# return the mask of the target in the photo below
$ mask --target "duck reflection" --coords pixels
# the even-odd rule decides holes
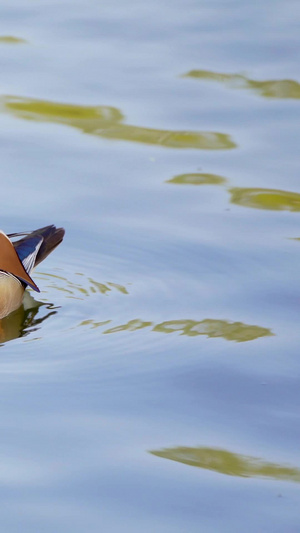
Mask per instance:
[[[153,455],[192,466],[221,473],[226,475],[250,478],[265,478],[269,479],[290,481],[300,483],[300,469],[296,467],[292,467],[266,461],[260,458],[243,455],[226,450],[207,447],[174,447],[155,451],[155,450],[148,452]]]
[[[29,292],[25,291],[22,305],[17,310],[0,320],[0,341],[1,345],[4,343],[20,337],[24,337],[35,331],[37,331],[42,323],[51,316],[57,313],[50,303],[44,303],[34,299]]]

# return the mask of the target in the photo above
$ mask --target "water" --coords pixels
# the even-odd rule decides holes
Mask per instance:
[[[38,268],[34,277],[42,293],[26,295],[23,307],[2,321],[0,329],[0,466],[1,523],[6,532],[150,531],[169,532],[295,532],[299,530],[299,328],[300,194],[298,161],[300,77],[299,72],[299,3],[281,0],[252,4],[214,1],[94,2],[17,1],[3,2],[0,10],[1,120],[0,138],[2,171],[1,226],[6,233],[30,230],[52,223],[66,227],[65,241]]]

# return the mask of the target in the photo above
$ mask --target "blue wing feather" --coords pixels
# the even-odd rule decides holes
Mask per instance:
[[[31,273],[30,272],[34,266],[36,257],[40,247],[43,241],[43,237],[39,236],[32,236],[34,237],[29,237],[25,240],[14,244],[17,253],[27,273]]]

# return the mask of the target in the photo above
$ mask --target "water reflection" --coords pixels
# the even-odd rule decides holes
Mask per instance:
[[[296,212],[300,211],[300,194],[298,193],[276,189],[232,187],[228,189],[230,196],[230,202],[240,206],[251,208],[280,211],[289,211]],[[168,183],[182,185],[224,185],[228,180],[221,176],[208,173],[188,173],[175,176],[171,179],[165,182]]]
[[[21,44],[26,44],[29,42],[24,39],[19,38],[12,36],[0,36],[0,44]]]
[[[171,179],[166,181],[166,183],[178,184],[183,185],[220,185],[225,184],[227,180],[223,177],[218,175],[207,173],[189,173],[185,174],[181,174],[176,176]]]
[[[187,320],[179,320],[164,322],[155,326],[153,331],[158,331],[166,333],[170,333],[178,330],[183,335],[193,336],[204,335],[212,338],[221,337],[227,340],[239,342],[244,342],[256,339],[260,337],[271,336],[274,334],[269,329],[254,325],[248,325],[241,322],[230,322],[226,320],[209,319],[205,319],[201,321]]]
[[[0,320],[0,342],[1,344],[20,337],[24,337],[38,330],[44,321],[56,313],[51,304],[47,304],[37,301],[31,296],[29,292],[25,291],[24,295],[23,304],[14,312]],[[44,314],[41,314],[40,311],[44,311]],[[37,316],[39,312],[40,316],[38,318]]]
[[[246,207],[271,210],[281,210],[297,212],[300,211],[300,194],[292,192],[274,189],[252,188],[231,188],[229,191],[231,195],[230,201],[232,203]]]
[[[270,336],[274,335],[270,329],[254,325],[249,325],[239,322],[230,322],[225,320],[207,319],[200,321],[188,319],[166,321],[156,324],[150,321],[145,321],[137,318],[120,325],[105,330],[101,333],[106,334],[118,333],[125,331],[135,331],[150,327],[154,332],[167,333],[177,333],[191,337],[202,335],[212,338],[220,337],[230,341],[241,342],[245,342],[257,339],[261,337]],[[97,328],[112,322],[112,319],[104,322],[97,322],[90,319],[81,322],[78,326],[89,326],[93,328]]]
[[[214,471],[223,474],[233,476],[266,478],[270,479],[291,481],[300,483],[300,468],[284,466],[276,463],[270,463],[259,458],[233,453],[225,450],[203,447],[190,448],[192,447],[176,447],[156,451],[150,451],[150,453],[156,456],[196,467]]]
[[[188,465],[215,471],[229,476],[250,477],[255,477],[300,482],[300,468],[285,466],[275,463],[270,463],[259,458],[230,452],[226,450],[221,450],[214,448],[198,447],[200,448],[189,448],[184,446],[176,448],[166,448],[162,450],[154,450],[150,451],[151,454],[160,457]]]
[[[38,272],[36,275],[36,279],[45,281],[43,287],[45,291],[48,288],[53,289],[53,288],[61,292],[65,293],[66,298],[83,299],[96,293],[107,294],[114,290],[115,290],[122,294],[127,295],[128,291],[126,287],[120,284],[113,282],[98,282],[90,277],[86,278],[82,273],[77,273],[76,276],[80,276],[80,283],[72,281],[61,275]]]
[[[153,129],[123,124],[124,116],[118,108],[104,106],[89,106],[62,104],[49,101],[10,96],[2,96],[0,102],[4,111],[8,112],[21,119],[62,124],[78,129],[84,133],[110,139],[129,141],[165,147],[183,149],[220,150],[231,149],[237,146],[226,133],[213,132],[177,131]]]
[[[266,98],[291,99],[300,99],[300,84],[296,81],[287,79],[279,80],[258,81],[252,80],[241,74],[234,74],[220,73],[204,70],[191,70],[183,76],[197,79],[213,81],[225,84],[234,89],[249,89]]]

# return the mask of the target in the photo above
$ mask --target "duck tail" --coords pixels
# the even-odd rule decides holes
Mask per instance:
[[[35,262],[35,266],[41,262],[61,243],[63,239],[65,232],[64,228],[57,228],[53,225],[51,225],[34,231],[31,236],[43,236],[43,241],[41,245],[37,254]]]
[[[53,225],[50,225],[31,232],[27,232],[16,234],[9,234],[8,237],[10,238],[14,238],[18,236],[24,235],[23,238],[13,243],[14,246],[21,260],[23,259],[21,255],[21,250],[26,250],[26,254],[29,255],[27,250],[29,243],[33,242],[35,248],[36,242],[34,241],[42,240],[35,258],[34,263],[31,267],[30,270],[41,262],[62,242],[65,232],[64,228],[57,228]]]

